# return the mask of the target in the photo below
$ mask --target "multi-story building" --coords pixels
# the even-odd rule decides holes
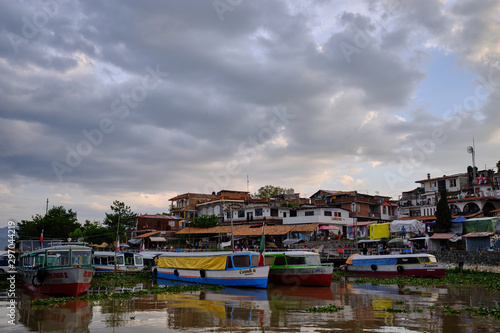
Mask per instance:
[[[462,173],[432,178],[428,172],[426,179],[418,180],[415,182],[421,184],[421,187],[409,192],[404,192],[399,202],[399,215],[402,217],[432,217],[435,213],[440,196],[443,191],[446,191],[449,205],[453,214],[463,215],[482,214],[488,214],[489,211],[500,208],[500,192],[497,178],[491,170],[475,171],[469,168],[467,173]]]
[[[310,197],[311,203],[317,206],[322,206],[339,208],[350,212],[348,217],[357,219],[357,221],[386,221],[382,216],[383,206],[381,205],[385,202],[390,203],[390,197],[386,196],[362,194],[356,191],[351,191],[347,192],[341,191],[337,191],[319,190]],[[390,210],[392,215],[387,213],[388,211],[386,207],[386,214],[387,220],[392,220],[391,218],[396,216],[396,212],[395,208]],[[394,204],[390,204],[391,207]]]

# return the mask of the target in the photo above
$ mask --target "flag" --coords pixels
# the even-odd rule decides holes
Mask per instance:
[[[39,239],[40,244],[42,244],[43,240],[43,228]]]
[[[265,232],[264,234],[265,227],[263,223],[262,230],[262,234],[261,241],[259,249],[259,253],[260,252],[258,265],[261,266],[265,266],[265,262],[263,252],[264,254],[265,246]]]
[[[120,252],[120,248],[119,237],[117,239],[116,252]]]
[[[145,251],[145,247],[144,242],[143,240],[142,245],[141,251]]]

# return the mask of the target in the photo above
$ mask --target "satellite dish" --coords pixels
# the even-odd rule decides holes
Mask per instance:
[[[472,146],[468,146],[467,148],[467,152],[471,154],[474,152],[474,148]]]

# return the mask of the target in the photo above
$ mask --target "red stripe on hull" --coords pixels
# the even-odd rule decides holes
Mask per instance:
[[[39,288],[30,283],[25,282],[26,287],[32,291],[35,292],[47,294],[59,294],[63,295],[76,296],[80,294],[84,293],[88,290],[90,283],[78,283],[56,284],[43,284]]]
[[[272,283],[291,285],[314,286],[330,286],[332,279],[332,274],[269,274],[268,281]]]
[[[418,270],[406,270],[402,273],[391,271],[347,271],[353,273],[358,273],[366,277],[379,278],[405,277],[420,277],[441,278],[445,278],[445,270],[436,270],[432,271]]]

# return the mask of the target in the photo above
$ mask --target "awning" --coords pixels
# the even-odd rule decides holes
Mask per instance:
[[[303,239],[287,239],[283,241],[283,245],[292,245],[297,243],[301,241],[303,241]]]
[[[456,236],[456,234],[450,233],[435,233],[429,238],[433,240],[439,239],[442,240],[448,240]]]
[[[127,241],[129,242],[127,243],[134,244],[134,245],[140,243],[142,239],[138,238],[134,238]]]
[[[319,230],[339,230],[339,228],[335,226],[326,225],[324,226],[319,227]]]
[[[163,237],[149,237],[149,239],[153,242],[166,242],[166,239]]]

